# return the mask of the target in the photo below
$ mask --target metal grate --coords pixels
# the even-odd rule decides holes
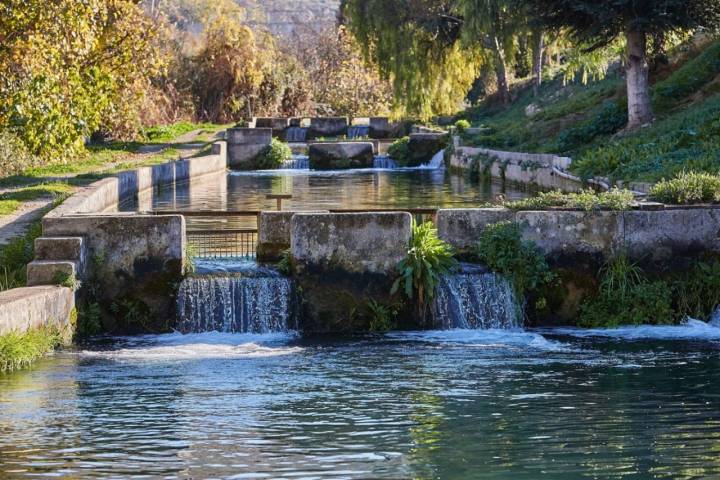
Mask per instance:
[[[194,251],[194,255],[200,258],[256,258],[256,253],[257,233],[256,229],[228,229],[224,230],[192,230],[187,232],[187,239],[189,244]]]

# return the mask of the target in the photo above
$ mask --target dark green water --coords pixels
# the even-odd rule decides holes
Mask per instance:
[[[309,478],[576,479],[580,478],[669,479],[720,478],[720,329],[697,322],[689,326],[619,330],[613,338],[587,336],[576,331],[511,332],[503,331],[440,331],[345,339],[298,339],[287,335],[257,336],[222,334],[170,335],[108,340],[87,346],[84,351],[59,353],[24,372],[0,376],[0,479],[45,476],[76,478]]]

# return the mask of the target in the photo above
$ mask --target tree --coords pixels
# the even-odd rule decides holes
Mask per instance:
[[[668,32],[689,30],[701,27],[714,27],[720,23],[720,0],[537,0],[530,3],[536,14],[548,27],[566,27],[577,41],[590,43],[589,50],[604,47],[622,35],[626,42],[626,80],[628,111],[628,130],[653,122],[653,115],[650,93],[648,58],[648,37],[659,37]]]

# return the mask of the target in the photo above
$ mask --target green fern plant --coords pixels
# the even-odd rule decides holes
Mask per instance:
[[[423,320],[428,306],[434,297],[436,288],[442,276],[450,272],[457,264],[452,247],[447,243],[438,238],[435,226],[430,221],[419,225],[413,219],[412,230],[412,235],[406,257],[398,264],[397,269],[399,275],[392,285],[391,294],[395,294],[401,290],[410,299],[415,301]]]

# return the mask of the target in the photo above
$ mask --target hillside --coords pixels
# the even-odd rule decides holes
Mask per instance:
[[[624,79],[616,66],[603,80],[586,85],[576,84],[564,85],[558,77],[545,84],[537,98],[533,97],[531,89],[519,84],[514,92],[515,100],[509,107],[503,107],[487,102],[463,113],[474,125],[483,127],[483,133],[466,139],[466,143],[485,147],[528,152],[551,152],[573,156],[573,171],[583,176],[605,176],[618,180],[655,181],[686,169],[718,172],[720,166],[720,41],[714,40],[697,47],[687,47],[676,52],[675,59],[664,71],[656,74],[652,88],[652,99],[657,119],[651,126],[628,133],[621,132],[627,120],[626,100],[624,96]]]

